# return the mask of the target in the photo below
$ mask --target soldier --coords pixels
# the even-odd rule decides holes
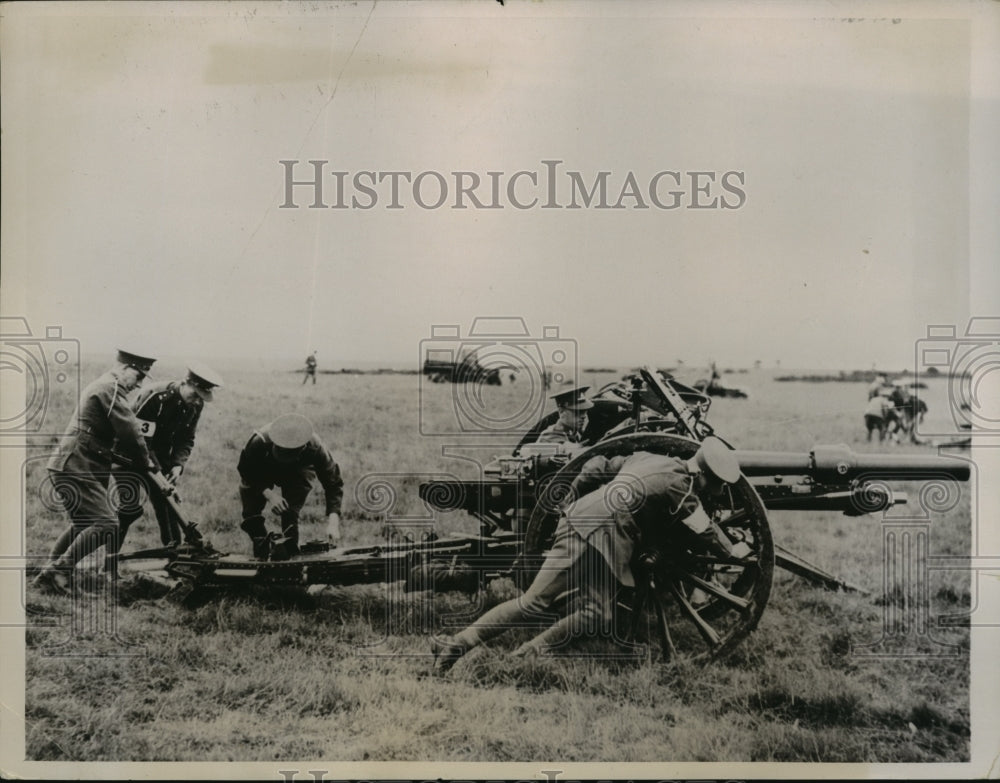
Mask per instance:
[[[585,397],[585,393],[590,387],[586,386],[563,392],[550,396],[556,404],[558,412],[558,420],[539,434],[536,443],[562,443],[586,445],[584,435],[588,422],[588,416],[586,411],[594,407],[594,403]]]
[[[179,381],[165,381],[154,384],[140,394],[132,406],[153,459],[171,486],[176,486],[193,448],[196,430],[205,402],[213,401],[213,390],[222,385],[222,377],[204,365],[193,363],[184,379]],[[182,538],[180,520],[161,489],[151,482],[145,484],[159,525],[161,542],[164,546],[173,547],[181,544]],[[143,513],[140,496],[139,503],[122,507],[118,513],[119,525],[118,547],[122,544],[129,528]]]
[[[317,369],[316,350],[309,355],[305,361],[305,372],[302,384],[304,386],[306,382],[311,376],[314,385],[316,382],[316,367]]]
[[[315,434],[313,424],[301,414],[285,414],[252,435],[240,455],[238,469],[241,479],[240,492],[243,520],[240,527],[252,538],[254,556],[260,558],[268,557],[268,537],[262,512],[268,504],[280,515],[286,554],[293,555],[298,553],[298,516],[312,488],[311,479],[317,477],[325,492],[328,540],[336,546],[340,538],[339,522],[343,491],[343,483],[339,468],[328,449]]]
[[[916,398],[902,380],[892,383],[892,390],[889,397],[893,410],[887,422],[886,432],[896,443],[900,443],[900,432],[905,433],[911,443],[919,444],[920,440],[916,436],[915,425],[920,415],[920,422],[926,410],[926,404]]]
[[[879,374],[870,385],[868,389],[868,399],[870,400],[880,395],[887,382],[885,375]]]
[[[470,649],[528,619],[543,616],[561,594],[574,587],[580,591],[574,611],[516,650],[515,656],[544,652],[610,618],[617,584],[635,586],[630,562],[640,541],[644,547],[668,546],[680,536],[698,549],[720,557],[745,557],[750,548],[742,542],[735,544],[710,519],[700,504],[699,495],[717,494],[740,478],[740,467],[733,453],[718,438],[708,437],[688,461],[646,452],[610,458],[599,456],[587,461],[573,487],[578,499],[567,507],[557,525],[553,546],[526,594],[497,606],[454,637],[437,638],[432,645],[437,671],[445,671]],[[615,502],[624,483],[633,487],[630,503]],[[603,485],[616,478],[614,497]]]
[[[713,391],[717,391],[721,388],[719,383],[721,376],[719,375],[715,361],[710,362],[710,378],[706,389],[706,393],[710,393]]]
[[[874,431],[878,430],[878,438],[880,442],[884,441],[891,408],[889,400],[883,396],[878,394],[870,398],[864,413],[864,421],[867,432],[867,441],[870,442]]]
[[[546,475],[559,469],[590,444],[583,434],[589,422],[587,411],[594,407],[594,403],[584,396],[590,386],[584,386],[550,395],[557,407],[558,420],[538,434],[535,444],[560,444],[556,453],[538,454],[537,459],[539,475]],[[516,508],[509,511],[512,529],[516,532],[523,533],[531,515],[531,508]]]
[[[108,495],[113,462],[128,461],[134,469],[141,472],[157,470],[139,428],[139,424],[126,396],[141,384],[156,359],[119,349],[115,366],[84,389],[67,429],[47,467],[56,494],[69,518],[70,525],[53,546],[48,562],[34,580],[35,585],[48,592],[68,594],[71,590],[71,574],[77,563],[102,545],[116,548],[118,523]]]

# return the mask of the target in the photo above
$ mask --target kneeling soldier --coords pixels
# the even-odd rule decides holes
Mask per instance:
[[[285,414],[253,434],[241,453],[238,468],[241,479],[240,492],[243,520],[240,527],[252,538],[254,557],[265,558],[269,555],[268,536],[264,521],[263,511],[268,504],[280,515],[286,553],[292,556],[298,552],[298,516],[312,488],[311,480],[316,477],[324,489],[327,519],[327,532],[330,543],[336,545],[340,538],[339,524],[343,490],[343,482],[340,471],[329,450],[316,435],[310,420],[299,414]]]

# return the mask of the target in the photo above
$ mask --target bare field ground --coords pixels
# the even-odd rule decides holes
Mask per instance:
[[[525,632],[512,632],[466,658],[445,678],[430,675],[429,636],[512,594],[513,586],[501,579],[477,597],[454,592],[427,599],[388,585],[224,595],[191,609],[166,601],[125,577],[113,618],[117,633],[71,633],[71,600],[27,593],[26,758],[36,760],[164,760],[665,761],[942,762],[969,759],[969,629],[933,627],[938,616],[967,614],[973,604],[967,571],[930,571],[926,613],[905,606],[906,586],[883,586],[883,522],[929,522],[931,555],[969,552],[971,485],[963,485],[951,509],[939,500],[926,512],[918,501],[921,487],[910,484],[910,504],[891,510],[892,519],[813,512],[771,512],[775,541],[867,590],[870,596],[827,592],[779,569],[761,625],[727,660],[699,666],[606,658],[582,643],[576,656],[517,662],[508,655]],[[181,490],[188,515],[220,550],[249,553],[249,542],[239,528],[237,455],[254,428],[289,410],[308,415],[334,452],[346,479],[343,529],[346,545],[379,541],[382,517],[363,493],[364,477],[388,475],[397,491],[393,515],[429,518],[416,493],[422,475],[447,473],[473,478],[477,465],[442,453],[455,438],[421,436],[419,424],[440,431],[452,427],[455,386],[426,385],[413,375],[321,375],[315,387],[288,373],[225,368],[226,387],[206,410]],[[774,383],[772,370],[724,377],[753,390],[748,400],[715,399],[708,421],[739,449],[806,451],[815,443],[846,443],[858,451],[933,453],[928,446],[865,443],[863,427],[864,383]],[[33,443],[25,467],[26,552],[43,556],[66,523],[38,494],[51,441]],[[317,488],[304,511],[303,540],[322,536],[322,493]],[[130,532],[126,549],[158,545],[157,527],[150,511]],[[438,532],[473,532],[476,520],[455,512],[437,517]],[[931,390],[929,425],[949,420],[944,382]],[[524,386],[483,388],[484,404],[512,405]],[[75,402],[56,391],[46,420],[63,423]],[[930,619],[931,628],[887,626],[886,618]],[[506,450],[497,443],[469,453],[483,459]],[[81,374],[86,383],[103,369],[87,365]],[[584,377],[596,388],[616,375]],[[181,369],[158,365],[158,378]]]

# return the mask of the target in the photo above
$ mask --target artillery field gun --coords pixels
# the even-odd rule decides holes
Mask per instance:
[[[642,450],[683,458],[692,457],[704,437],[715,434],[706,419],[711,402],[707,395],[645,368],[627,382],[610,383],[595,394],[586,437],[592,446],[572,455],[559,444],[536,444],[539,433],[555,420],[556,413],[545,417],[527,432],[511,453],[484,466],[481,480],[432,481],[419,485],[420,499],[437,511],[465,511],[481,522],[480,535],[438,538],[432,533],[421,540],[391,540],[383,545],[334,550],[323,544],[306,544],[296,558],[263,560],[215,552],[191,535],[186,546],[171,553],[166,571],[192,589],[209,589],[235,585],[345,585],[404,581],[408,589],[474,590],[495,577],[510,576],[523,586],[534,575],[548,547],[574,477],[591,457],[625,455]],[[619,593],[619,641],[657,644],[665,656],[717,657],[728,652],[756,626],[767,604],[775,565],[831,589],[855,589],[773,542],[767,514],[771,511],[831,510],[854,516],[880,511],[907,500],[892,485],[911,481],[967,481],[971,472],[967,461],[948,457],[855,454],[846,446],[816,446],[808,453],[734,450],[743,474],[720,499],[702,499],[704,507],[734,544],[742,541],[745,557],[714,556],[680,542],[671,552],[641,552],[636,568],[637,588]]]

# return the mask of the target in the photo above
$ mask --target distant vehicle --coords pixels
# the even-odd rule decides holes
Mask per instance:
[[[426,359],[422,371],[433,383],[473,383],[494,386],[502,385],[504,377],[501,373],[505,372],[510,382],[514,381],[516,368],[512,367],[483,367],[474,356],[470,356],[459,362],[451,362]]]

